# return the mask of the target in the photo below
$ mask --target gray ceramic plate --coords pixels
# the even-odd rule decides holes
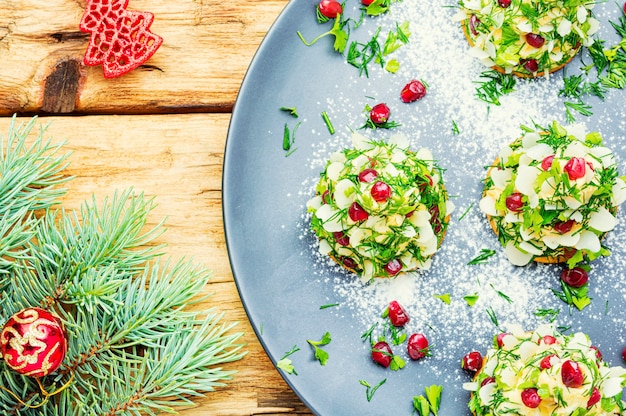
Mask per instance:
[[[432,383],[444,386],[441,415],[466,415],[468,395],[461,385],[470,378],[458,367],[462,356],[471,349],[485,350],[498,330],[495,324],[518,323],[528,329],[547,321],[537,311],[559,310],[554,324],[588,333],[612,365],[621,365],[621,351],[626,342],[623,277],[626,265],[626,238],[622,224],[605,241],[613,254],[594,263],[590,293],[593,303],[582,311],[570,310],[551,293],[558,288],[558,266],[510,267],[477,207],[485,165],[489,165],[499,147],[519,135],[519,125],[554,118],[565,122],[564,98],[556,95],[555,85],[562,85],[562,72],[545,81],[519,82],[515,92],[499,106],[488,106],[472,97],[482,67],[464,55],[463,35],[453,23],[444,23],[454,15],[454,9],[438,3],[416,13],[418,1],[406,0],[396,6],[406,8],[404,13],[370,20],[350,35],[357,39],[367,40],[380,24],[387,30],[396,20],[411,19],[413,46],[401,48],[396,55],[403,67],[396,75],[372,67],[369,77],[363,76],[341,56],[333,52],[330,38],[307,48],[295,34],[300,30],[308,40],[330,28],[315,21],[313,0],[295,0],[289,3],[263,42],[246,75],[232,117],[225,153],[223,185],[223,208],[227,244],[235,280],[253,328],[274,364],[296,345],[300,350],[290,356],[297,374],[280,373],[309,408],[319,415],[412,415],[412,399]],[[366,119],[362,108],[380,101],[389,102],[394,119],[403,125],[394,131],[408,135],[413,147],[429,147],[446,172],[444,178],[457,207],[441,252],[436,255],[432,269],[407,280],[362,288],[359,280],[320,258],[314,237],[307,230],[306,205],[324,160],[332,151],[351,144],[349,128],[358,129]],[[388,301],[399,297],[412,315],[410,331],[425,332],[433,345],[433,355],[396,372],[376,366],[369,358],[369,346],[360,337],[376,321]],[[590,131],[599,130],[616,153],[621,173],[626,172],[624,142],[624,91],[613,90],[604,102],[590,99],[593,116],[572,115]],[[424,78],[430,88],[426,99],[406,106],[397,98],[401,87],[411,78]],[[307,339],[319,340],[326,331],[331,332],[328,363],[323,367],[315,360]],[[294,146],[298,149],[288,157],[282,147],[285,123],[292,131],[300,121]],[[619,9],[611,2],[597,6],[599,18],[603,22],[618,15]],[[477,266],[466,265],[483,248],[497,250],[488,263]],[[368,402],[362,379],[373,386],[387,380]],[[338,132],[330,136],[320,114],[326,110]],[[480,301],[470,308],[462,296],[478,292]],[[283,106],[297,107],[298,120],[278,109]],[[392,131],[361,131],[382,140]],[[349,14],[358,17],[357,0],[348,0]],[[449,306],[436,296],[446,294],[452,298]],[[441,45],[441,54],[433,53],[432,44]],[[579,58],[567,68],[580,68]],[[460,52],[452,61],[444,55]],[[604,25],[607,38],[612,31]]]

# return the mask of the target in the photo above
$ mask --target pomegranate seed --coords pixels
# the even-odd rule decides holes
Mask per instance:
[[[368,213],[356,202],[353,202],[351,206],[350,206],[348,210],[349,216],[354,222],[364,221],[368,219],[369,217]]]
[[[372,3],[373,3],[374,0],[361,0],[361,3],[366,6],[368,6]]]
[[[541,48],[545,42],[545,39],[540,35],[532,33],[528,33],[527,35],[526,33],[526,42],[530,45],[536,48]]]
[[[584,158],[572,157],[567,163],[564,168],[565,172],[567,173],[570,180],[575,180],[584,177],[586,172],[586,162]]]
[[[504,343],[503,342],[503,338],[508,335],[510,335],[507,333],[501,333],[496,336],[496,343],[499,348],[502,348]]]
[[[482,367],[483,362],[483,358],[480,352],[476,351],[473,351],[466,354],[463,358],[461,366],[464,370],[475,373],[475,372],[479,371]]]
[[[577,363],[571,360],[567,360],[562,364],[561,371],[561,377],[563,384],[567,387],[574,388],[578,388],[582,386],[584,378],[582,371]]]
[[[423,334],[419,333],[415,333],[410,336],[407,343],[407,350],[410,358],[414,360],[418,360],[423,358],[429,355],[429,343],[427,339]]]
[[[404,308],[395,299],[388,304],[387,313],[390,320],[393,325],[397,327],[401,327],[410,321],[410,317]]]
[[[412,80],[405,85],[401,92],[400,97],[404,103],[408,103],[416,101],[422,98],[426,95],[426,88],[423,83],[418,80]]]
[[[394,276],[398,274],[402,269],[403,265],[401,261],[398,259],[394,259],[390,261],[383,267],[390,276]]]
[[[342,246],[347,246],[350,244],[349,240],[349,236],[342,231],[338,231],[333,233],[336,242]]]
[[[538,71],[539,66],[537,60],[533,59],[527,59],[529,60],[524,60],[520,62],[525,69],[530,72],[534,72]]]
[[[368,169],[365,169],[359,173],[359,181],[368,183],[373,181],[377,176],[378,178],[378,172],[374,169],[370,168],[366,168]]]
[[[388,343],[383,341],[379,341],[372,348],[371,352],[371,356],[374,362],[386,368],[390,365],[393,355],[392,351]]]
[[[511,3],[511,0],[498,0],[498,3],[500,7],[505,8],[509,7]]]
[[[546,345],[552,345],[556,343],[557,343],[557,339],[553,336],[550,335],[546,335],[541,338],[540,338],[538,343],[541,344],[542,342]]]
[[[353,259],[349,257],[343,257],[341,261],[346,268],[352,270],[357,270],[358,268],[358,263]]]
[[[495,378],[490,376],[483,379],[480,385],[482,387],[488,384],[495,383]]]
[[[587,408],[589,409],[590,408],[601,400],[601,394],[597,387],[594,387],[591,395],[587,403]]]
[[[575,267],[571,269],[564,269],[561,275],[561,280],[565,283],[572,287],[577,288],[584,286],[588,280],[588,276],[587,272],[583,269],[579,267]]]
[[[575,222],[574,220],[567,220],[569,221],[557,222],[553,227],[553,229],[558,232],[558,233],[563,234],[570,232]]]
[[[542,169],[545,171],[549,170],[551,168],[555,155],[551,155],[546,157],[542,160],[541,165]]]
[[[477,28],[480,23],[480,21],[476,15],[471,15],[469,21],[469,26],[471,33],[475,36],[479,35],[478,34]]]
[[[542,369],[548,369],[552,367],[551,358],[557,356],[554,354],[550,354],[542,359],[540,362],[539,367]]]
[[[522,200],[522,194],[518,192],[512,194],[507,197],[505,203],[507,208],[511,211],[517,213],[521,212],[523,209],[524,204]]]
[[[318,9],[320,14],[327,18],[332,19],[336,18],[338,14],[341,14],[344,10],[339,2],[335,0],[321,0],[318,5]]]
[[[385,103],[381,103],[374,106],[370,111],[369,116],[371,121],[376,125],[381,125],[385,123],[389,120],[390,114],[390,109]]]
[[[596,358],[600,361],[604,360],[603,359],[603,356],[601,352],[598,347],[592,345],[590,348],[596,351]]]
[[[392,192],[390,186],[384,182],[378,180],[372,187],[370,192],[373,199],[380,203],[385,202],[391,197]]]
[[[523,390],[521,394],[521,398],[523,403],[526,407],[532,408],[536,408],[541,404],[541,399],[536,388],[528,388]]]

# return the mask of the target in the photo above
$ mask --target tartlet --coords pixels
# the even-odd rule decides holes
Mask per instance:
[[[565,336],[550,325],[542,325],[532,332],[526,332],[520,327],[514,326],[509,332],[501,334],[494,339],[494,346],[484,355],[482,368],[475,375],[473,381],[463,385],[464,389],[472,392],[469,404],[470,411],[477,416],[519,415],[586,416],[615,415],[623,414],[626,404],[621,401],[621,393],[626,380],[626,370],[622,367],[611,367],[602,359],[602,355],[586,334],[580,332]]]
[[[562,263],[572,258],[578,260],[593,260],[604,253],[600,240],[617,225],[616,209],[626,198],[626,184],[618,174],[616,162],[610,149],[602,145],[602,136],[598,133],[585,133],[581,126],[563,127],[554,121],[549,128],[537,126],[533,129],[525,127],[521,137],[500,150],[498,157],[488,170],[482,198],[479,205],[504,248],[507,256],[513,264],[521,266],[533,261],[549,263]]]
[[[590,46],[593,42],[592,36],[598,31],[599,23],[592,15],[591,11],[597,0],[542,1],[538,0],[459,0],[459,19],[466,37],[471,47],[470,53],[489,67],[503,73],[512,73],[521,77],[536,77],[559,70],[572,60],[582,46]]]
[[[432,258],[444,239],[453,205],[448,199],[448,195],[442,180],[442,169],[436,164],[430,151],[424,148],[416,152],[410,150],[407,138],[400,135],[393,136],[387,142],[370,140],[356,132],[353,136],[353,148],[336,152],[330,156],[316,186],[316,195],[307,202],[307,209],[311,214],[311,227],[318,239],[320,253],[329,256],[343,267],[357,274],[365,281],[378,277],[391,277],[403,272],[429,268]]]

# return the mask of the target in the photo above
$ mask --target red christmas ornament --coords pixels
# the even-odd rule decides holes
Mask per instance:
[[[67,340],[60,318],[41,308],[27,308],[13,315],[5,324],[0,335],[0,352],[7,365],[18,373],[33,377],[43,377],[55,371],[63,361],[67,350]]]

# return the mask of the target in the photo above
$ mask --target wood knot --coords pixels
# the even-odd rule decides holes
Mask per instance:
[[[77,95],[81,78],[80,69],[80,61],[73,59],[67,59],[57,64],[53,72],[46,78],[44,87],[42,107],[42,111],[50,113],[70,113],[74,111],[76,107]]]

